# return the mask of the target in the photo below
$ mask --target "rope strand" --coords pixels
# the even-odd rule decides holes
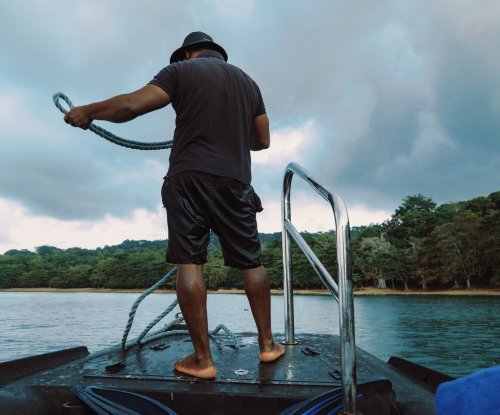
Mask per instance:
[[[158,150],[171,148],[173,144],[173,140],[158,142],[143,142],[125,139],[118,136],[95,124],[91,123],[89,127],[89,130],[109,141],[115,144],[132,149],[145,150]],[[56,107],[64,114],[65,114],[69,111],[61,105],[60,101],[61,99],[67,103],[71,110],[75,107],[69,98],[65,94],[58,92],[53,95],[53,100]]]

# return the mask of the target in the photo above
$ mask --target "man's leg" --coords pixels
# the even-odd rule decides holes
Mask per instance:
[[[270,293],[270,286],[267,272],[263,266],[255,268],[241,270],[245,291],[249,301],[254,319],[257,327],[260,352],[259,356],[260,362],[270,362],[274,361],[280,357],[285,353],[284,347],[276,344],[274,341],[271,329],[271,316]]]
[[[180,372],[204,379],[211,379],[215,378],[217,370],[212,358],[209,342],[206,301],[207,299],[207,290],[202,275],[203,265],[193,264],[178,264],[176,291],[177,289],[177,296],[181,310],[189,331],[194,349],[194,353],[176,362],[175,369]]]

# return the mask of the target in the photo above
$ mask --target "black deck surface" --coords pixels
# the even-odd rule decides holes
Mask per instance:
[[[198,414],[275,414],[294,403],[340,386],[340,362],[339,341],[337,336],[313,335],[297,335],[298,345],[286,346],[286,354],[276,362],[264,364],[258,362],[258,347],[255,334],[238,334],[242,346],[238,349],[231,347],[229,337],[225,335],[216,335],[210,344],[218,370],[217,378],[209,382],[176,373],[173,367],[174,362],[193,351],[189,336],[170,336],[137,349],[132,347],[124,356],[117,347],[69,363],[8,384],[0,388],[0,400],[6,408],[19,408],[5,414],[59,415],[62,401],[77,401],[68,390],[74,385],[92,385],[142,393],[158,400],[175,410],[181,415]],[[403,376],[386,364],[357,348],[357,371],[359,384],[382,376],[390,381],[404,410],[404,414],[434,415],[433,394]],[[32,391],[48,410],[30,408],[28,412],[23,412],[22,406],[15,404],[20,395],[29,400],[31,395],[25,391],[26,387]],[[0,404],[0,414],[4,413]]]

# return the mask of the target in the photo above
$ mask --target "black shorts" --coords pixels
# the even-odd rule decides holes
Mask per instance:
[[[231,178],[213,175],[201,172],[190,171],[180,173],[165,179],[162,189],[162,200],[167,212],[169,244],[167,254],[167,262],[179,264],[202,264],[207,262],[207,250],[210,230],[214,231],[220,241],[225,265],[241,269],[255,268],[262,264],[256,217],[256,213],[262,211],[261,203],[252,186]]]

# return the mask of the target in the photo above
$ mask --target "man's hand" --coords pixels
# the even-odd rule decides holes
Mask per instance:
[[[80,106],[72,109],[64,116],[64,121],[74,127],[78,127],[84,129],[88,129],[93,120],[88,114],[84,106]]]

